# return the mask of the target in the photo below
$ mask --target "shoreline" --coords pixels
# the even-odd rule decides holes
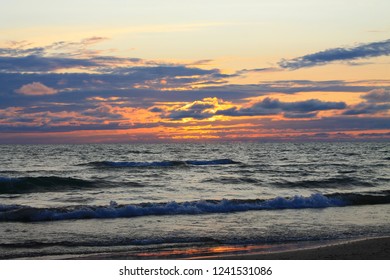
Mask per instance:
[[[390,260],[390,237],[378,237],[374,238],[370,238],[358,240],[352,240],[334,244],[325,245],[313,248],[306,248],[291,250],[280,252],[271,252],[249,253],[220,256],[211,256],[195,258],[189,258],[192,259],[215,260]]]
[[[307,244],[301,243],[288,244],[283,245],[276,249],[268,245],[257,245],[242,247],[219,247],[199,248],[198,250],[192,249],[190,255],[188,251],[177,251],[179,250],[157,252],[149,254],[148,252],[143,253],[133,254],[125,251],[113,253],[104,253],[64,257],[59,256],[46,258],[42,257],[38,259],[62,259],[85,260],[159,260],[163,259],[170,260],[265,260],[390,260],[390,236],[386,237],[379,237],[329,242],[323,242]],[[225,249],[231,249],[230,251]]]

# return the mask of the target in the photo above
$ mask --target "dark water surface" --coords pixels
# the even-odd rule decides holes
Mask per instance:
[[[156,256],[159,252],[208,246],[266,245],[277,246],[291,242],[337,240],[390,235],[390,143],[238,143],[234,144],[63,145],[0,145],[0,258],[64,257],[85,254],[126,252],[135,256]]]

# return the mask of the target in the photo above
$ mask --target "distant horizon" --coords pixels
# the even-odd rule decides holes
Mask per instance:
[[[179,0],[111,1],[103,0],[69,1],[27,0],[4,0],[0,21],[0,144],[27,143],[126,143],[260,141],[390,141],[390,34],[389,1],[379,0],[357,2],[352,0],[342,1],[232,0],[199,1],[188,3]]]
[[[38,145],[43,145],[41,146],[50,145],[141,145],[178,144],[206,145],[219,144],[299,144],[322,143],[386,143],[390,142],[388,138],[373,138],[369,139],[319,139],[315,140],[311,139],[289,140],[276,139],[262,140],[234,140],[204,141],[185,140],[187,141],[180,140],[176,141],[144,142],[77,142],[73,143],[65,142],[55,142],[51,143],[42,141],[34,143],[34,142],[29,143],[25,142],[17,143],[0,143],[0,145],[6,146],[19,145],[29,145],[33,146]]]

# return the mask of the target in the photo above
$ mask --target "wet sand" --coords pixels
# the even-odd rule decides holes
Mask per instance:
[[[224,256],[215,256],[203,258],[201,259],[250,260],[390,260],[390,237],[386,237],[382,238],[377,238],[362,240],[345,242],[345,243],[324,246],[316,248],[271,253],[252,253]]]
[[[383,237],[379,238],[373,238],[361,240],[357,240],[345,241],[338,243],[311,245],[307,247],[303,244],[295,243],[293,249],[287,249],[283,251],[268,251],[273,246],[246,246],[246,251],[238,247],[232,247],[229,254],[226,247],[222,247],[217,250],[208,248],[192,250],[190,254],[188,250],[180,251],[166,251],[154,253],[136,254],[125,252],[107,253],[76,256],[61,257],[51,257],[54,259],[63,259],[116,260],[168,259],[187,259],[210,260],[390,260],[390,237]],[[259,248],[263,249],[259,252]]]

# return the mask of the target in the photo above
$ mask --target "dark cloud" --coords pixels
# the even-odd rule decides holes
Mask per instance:
[[[280,67],[293,70],[305,67],[310,67],[314,66],[323,65],[336,61],[348,61],[366,58],[378,57],[379,56],[390,55],[390,39],[385,41],[376,42],[365,44],[361,44],[357,46],[348,48],[338,48],[328,49],[324,51],[319,52],[288,60],[284,59],[279,62]]]
[[[358,134],[359,136],[364,137],[373,137],[378,138],[376,137],[390,138],[390,132],[386,133],[362,133]]]
[[[222,74],[218,69],[206,70],[190,66],[205,64],[212,60],[202,60],[186,64],[182,64],[178,65],[137,58],[132,58],[102,55],[103,51],[93,50],[89,49],[90,45],[95,44],[107,39],[103,37],[90,37],[77,42],[61,41],[45,46],[31,48],[29,42],[12,42],[10,47],[6,48],[0,48],[0,72],[7,73],[39,73],[63,70],[74,68],[84,69],[86,73],[92,71],[97,73],[127,76],[141,76],[145,78],[147,74],[149,79],[153,78],[172,77],[181,77],[202,76],[209,75],[211,80],[216,80],[228,77],[230,75]]]
[[[39,82],[53,88],[64,89],[68,92],[73,90],[100,90],[131,89],[135,87],[156,90],[167,88],[183,88],[205,83],[212,82],[224,83],[228,75],[223,74],[217,69],[207,70],[179,65],[164,66],[133,67],[110,69],[104,69],[103,72],[91,74],[87,73],[48,73],[49,70],[57,70],[62,67],[63,68],[86,67],[90,66],[96,67],[100,65],[93,60],[68,59],[40,58],[34,57],[12,58],[10,61],[4,62],[5,59],[0,57],[0,67],[9,73],[0,73],[0,83],[5,84],[0,90],[0,97],[3,91],[12,91],[26,84],[34,82]]]
[[[343,102],[326,102],[315,99],[311,99],[311,100],[295,102],[279,102],[279,106],[280,106],[282,110],[287,111],[300,112],[304,113],[305,112],[310,112],[323,110],[344,109],[347,105]]]
[[[207,98],[201,101],[196,101],[177,109],[169,111],[171,112],[165,117],[172,119],[176,119],[191,118],[200,120],[212,117],[214,114],[214,109],[218,106],[219,100],[216,98]]]
[[[221,74],[220,69],[215,69],[209,70],[179,65],[159,65],[157,66],[149,66],[123,67],[119,67],[108,70],[110,75],[119,75],[133,78],[135,80],[138,82],[142,82],[146,80],[153,81],[161,82],[162,79],[169,79],[171,80],[165,80],[164,86],[169,86],[168,82],[172,83],[179,84],[181,80],[181,84],[188,83],[201,82],[207,80],[217,80],[229,77],[229,75],[225,74]],[[196,76],[196,78],[192,77]]]
[[[102,51],[88,49],[90,46],[99,42],[108,39],[101,37],[90,37],[77,42],[60,41],[46,46],[41,47],[27,48],[30,44],[24,41],[11,43],[11,47],[5,48],[0,48],[0,72],[8,73],[9,72],[48,72],[58,70],[73,68],[86,68],[99,72],[106,72],[114,68],[121,66],[134,64],[155,65],[161,64],[153,61],[148,61],[138,58],[131,58],[111,56],[104,56]]]
[[[263,128],[284,129],[288,129],[300,131],[321,131],[323,132],[332,131],[361,130],[390,129],[390,117],[362,117],[358,118],[350,116],[339,116],[337,117],[328,117],[319,119],[303,120],[262,120],[261,124]]]
[[[286,118],[312,118],[316,116],[319,111],[341,109],[345,109],[347,105],[343,102],[326,102],[315,99],[297,102],[283,102],[278,99],[273,99],[268,97],[259,102],[255,103],[249,107],[245,107],[239,108],[235,106],[224,110],[217,110],[219,101],[215,98],[209,98],[202,101],[197,101],[172,111],[165,117],[172,119],[181,119],[185,118],[204,119],[212,117],[213,115],[238,116],[269,116],[283,113]]]
[[[92,52],[87,49],[90,45],[96,44],[100,42],[108,39],[109,38],[95,36],[95,37],[86,38],[76,42],[68,41],[58,41],[46,46],[39,47],[35,47],[31,48],[32,43],[25,41],[14,41],[8,42],[9,47],[5,48],[0,48],[0,56],[10,56],[14,57],[23,56],[35,55],[40,56],[58,56],[59,54],[69,56],[69,57],[81,54],[87,54]]]
[[[76,123],[68,125],[59,125],[48,123],[37,126],[25,125],[26,126],[20,125],[22,126],[4,125],[0,124],[0,129],[3,133],[7,133],[14,132],[12,133],[33,132],[68,132],[75,131],[96,130],[111,130],[124,129],[137,128],[141,127],[140,125],[134,126],[128,125],[124,126],[117,123],[112,123],[106,124],[102,123],[86,124],[78,124]],[[65,118],[60,121],[67,121],[70,119]]]
[[[237,85],[233,84],[206,87],[202,90],[215,91],[219,91],[223,90],[227,92],[236,92],[237,94],[250,93],[258,95],[274,93],[293,94],[304,92],[366,92],[377,88],[379,85],[364,85],[343,81],[334,80],[330,81],[321,81],[299,80],[282,80],[280,81],[267,81],[256,84]],[[366,80],[365,83],[369,83]],[[385,80],[383,83],[387,83]]]
[[[313,118],[317,116],[318,112],[312,112],[308,113],[285,113],[282,115],[286,118],[297,118],[295,119],[304,118]]]
[[[384,112],[390,110],[390,103],[379,104],[367,103],[359,103],[343,113],[345,115],[351,115],[370,114],[374,114]]]
[[[181,110],[177,111],[174,111],[170,113],[167,117],[171,119],[178,119],[191,118],[201,120],[199,119],[204,119],[212,117],[214,115],[211,113],[203,112],[200,110],[185,110],[179,111]]]
[[[0,48],[0,56],[10,57],[29,56],[40,56],[44,55],[45,51],[45,48],[41,47],[37,47],[35,48],[29,48],[25,49],[15,48]]]
[[[361,96],[363,98],[366,100],[370,103],[383,103],[390,102],[390,89],[386,89],[382,88],[383,89],[377,89],[373,90],[366,94]]]
[[[248,102],[244,99],[251,97],[269,95],[275,93],[293,94],[299,92],[321,91],[360,92],[368,92],[373,93],[384,88],[388,81],[376,82],[370,85],[369,81],[365,81],[366,86],[357,86],[353,83],[349,83],[342,81],[314,81],[300,80],[265,82],[259,84],[241,85],[224,85],[196,88],[192,87],[193,83],[208,79],[214,74],[219,75],[218,71],[208,70],[204,72],[199,71],[195,68],[186,69],[182,67],[171,66],[167,72],[163,72],[162,76],[156,76],[153,67],[145,67],[140,70],[128,75],[73,73],[44,73],[40,74],[0,73],[0,108],[15,107],[21,106],[36,111],[49,111],[56,112],[64,110],[69,111],[77,111],[93,108],[96,96],[106,102],[110,98],[119,98],[122,104],[116,106],[146,108],[161,107],[154,103],[163,102],[192,102],[213,96],[219,99],[227,100],[239,105]],[[55,90],[57,94],[30,96],[15,93],[25,85],[39,83]],[[286,117],[297,118],[310,117],[300,110],[280,107],[275,113],[284,112]],[[185,74],[204,73],[204,76],[200,75],[196,77],[184,77],[178,78],[174,76],[166,77],[167,73],[180,75],[180,70],[183,70]],[[249,114],[249,112],[237,112],[236,108],[225,111],[225,115]],[[195,114],[196,118],[208,117],[210,113],[204,114]],[[164,78],[168,84],[161,85],[159,81]],[[186,116],[183,111],[174,117]],[[275,110],[267,113],[263,110],[263,114],[274,113]],[[136,88],[137,85],[143,85],[146,87]]]
[[[270,68],[264,68],[246,69],[242,69],[238,71],[236,71],[235,75],[239,76],[242,75],[249,73],[256,73],[269,72],[280,71],[280,69],[278,68],[268,67]]]
[[[214,61],[210,59],[204,59],[202,60],[198,60],[190,63],[187,65],[206,65]]]
[[[364,115],[371,114],[384,113],[390,110],[390,91],[384,88],[381,88],[372,90],[366,94],[360,96],[367,101],[351,106],[342,114],[347,115]]]
[[[45,111],[41,110],[35,111],[27,110],[23,108],[9,108],[4,110],[0,110],[0,131],[3,133],[41,132],[65,132],[87,130],[110,130],[123,129],[146,128],[158,126],[158,123],[144,123],[134,122],[129,119],[108,106],[102,105],[92,105],[88,108],[77,111]]]
[[[63,69],[79,67],[95,67],[99,65],[92,60],[88,59],[65,58],[55,57],[45,57],[34,55],[28,55],[30,56],[18,57],[0,57],[0,72],[45,72]]]
[[[125,118],[120,114],[114,113],[106,106],[97,106],[94,108],[92,108],[82,111],[82,114],[85,116],[90,116],[100,119],[120,120]]]
[[[91,50],[89,46],[106,39],[101,37],[92,37],[76,42],[59,41],[44,47],[33,47],[27,42],[14,42],[7,48],[0,48],[0,133],[11,139],[22,141],[14,135],[28,133],[45,135],[51,133],[96,130],[116,130],[158,127],[182,129],[184,123],[172,121],[187,118],[194,119],[184,125],[197,128],[202,124],[216,135],[229,138],[242,132],[249,136],[261,130],[289,130],[303,135],[305,139],[331,138],[334,132],[344,132],[342,130],[389,129],[389,118],[376,118],[371,116],[389,110],[389,81],[359,81],[349,82],[340,80],[324,81],[298,80],[265,81],[252,84],[228,84],[228,79],[251,73],[260,73],[268,71],[280,71],[284,69],[266,68],[244,69],[232,74],[225,74],[219,69],[201,69],[198,65],[207,64],[211,60],[203,60],[185,64],[172,64],[138,58],[127,58],[105,55],[103,51]],[[344,61],[355,63],[354,59],[385,54],[390,40],[346,49],[333,49],[283,62],[282,68],[292,69],[337,61]],[[362,97],[366,102],[346,108],[345,102],[327,102],[316,99],[293,102],[285,102],[269,97],[273,94],[295,94],[302,92],[366,92]],[[319,112],[326,110],[343,110],[347,109],[342,116],[330,118],[318,117]],[[211,124],[208,119],[217,115],[249,117],[241,118],[215,118]],[[248,98],[265,96],[262,101],[248,105]],[[159,138],[158,134],[151,132],[151,135],[140,135],[146,139]],[[284,120],[272,120],[275,115],[284,116]],[[73,68],[78,69],[77,73],[59,73],[66,72]],[[272,116],[268,118],[252,118],[252,116]],[[40,139],[45,142],[45,136],[33,136]],[[126,142],[131,135],[124,138]]]
[[[115,72],[115,69],[120,69],[111,65],[120,64],[118,65],[129,64],[145,64],[153,66],[154,62],[145,61],[139,58],[123,58],[111,56],[94,56],[86,58],[68,57],[64,53],[57,56],[44,56],[40,54],[30,54],[25,56],[0,56],[0,72],[9,73],[38,72],[36,73],[48,72],[56,70],[65,70],[71,68],[80,68],[85,70],[89,69],[96,72],[107,73]]]
[[[343,102],[326,102],[315,99],[308,100],[304,101],[294,102],[283,102],[276,99],[272,99],[268,97],[260,102],[256,103],[249,107],[244,107],[239,109],[235,107],[225,110],[220,110],[215,114],[230,116],[261,116],[274,115],[285,112],[287,116],[292,116],[301,117],[305,116],[306,117],[310,116],[309,112],[314,116],[314,112],[326,110],[342,109],[346,108],[346,104]]]
[[[150,108],[149,111],[152,112],[157,113],[161,113],[165,111],[161,108],[157,107],[152,107],[154,108]]]

